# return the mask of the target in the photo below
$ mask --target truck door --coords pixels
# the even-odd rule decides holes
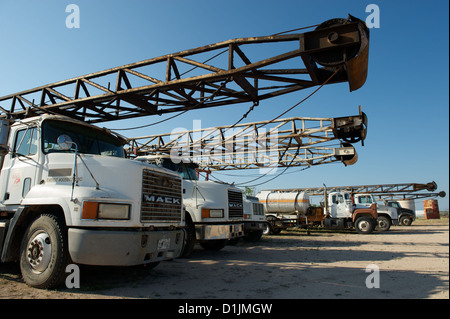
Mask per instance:
[[[2,181],[6,183],[5,193],[0,195],[3,196],[4,204],[11,205],[20,204],[21,200],[25,197],[28,192],[36,183],[36,178],[38,177],[39,169],[41,166],[39,162],[38,131],[36,127],[28,127],[16,132],[14,139],[12,151],[9,155],[10,157],[8,162],[5,158],[4,166],[2,170]]]
[[[329,200],[331,215],[332,218],[346,218],[351,217],[351,210],[349,204],[345,199],[344,194],[336,193],[334,194],[330,194]]]
[[[329,207],[331,214],[330,214],[332,218],[337,218],[337,207],[338,203],[337,198],[337,194],[330,194],[329,197]]]
[[[351,210],[349,206],[349,204],[345,199],[344,194],[337,194],[337,205],[336,203],[337,218],[346,218],[351,216]]]

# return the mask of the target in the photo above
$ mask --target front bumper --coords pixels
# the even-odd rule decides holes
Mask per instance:
[[[244,224],[244,230],[245,232],[249,231],[253,231],[264,230],[266,226],[268,223],[265,221],[246,221]]]
[[[236,224],[217,224],[213,225],[207,224],[195,224],[196,236],[196,240],[208,240],[225,239],[229,239],[241,237],[244,235],[244,228],[243,224],[240,223]]]
[[[162,261],[179,257],[182,251],[185,234],[184,230],[170,230],[147,231],[123,230],[95,230],[70,228],[68,232],[69,251],[71,258],[74,263],[93,265],[116,266],[130,266]]]

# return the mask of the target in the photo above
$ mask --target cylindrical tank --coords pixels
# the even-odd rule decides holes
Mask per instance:
[[[415,213],[415,203],[413,199],[407,199],[403,200],[398,200],[398,202],[401,206],[403,208],[410,209],[414,211]]]
[[[307,210],[309,206],[309,197],[307,193],[301,192],[289,192],[283,193],[267,191],[262,191],[256,195],[261,203],[264,205],[266,213],[295,213],[306,214]]]

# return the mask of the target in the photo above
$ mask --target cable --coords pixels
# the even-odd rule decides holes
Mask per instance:
[[[333,78],[343,67],[344,65],[343,63],[330,77],[317,88],[311,93],[303,99],[279,115],[268,122],[263,124],[256,129],[258,129],[266,125],[271,123],[287,113],[296,107],[301,104],[308,99],[317,92]]]
[[[174,118],[179,116],[187,112],[189,110],[185,110],[173,116],[163,120],[149,124],[144,125],[140,126],[130,127],[131,128],[112,129],[110,130],[117,131],[131,130],[138,129],[148,127],[159,124]]]

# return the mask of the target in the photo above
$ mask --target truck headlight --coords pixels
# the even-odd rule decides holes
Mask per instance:
[[[92,202],[84,202],[83,204],[82,219],[103,219],[124,220],[128,220],[130,217],[130,205],[128,204],[104,203]]]
[[[206,208],[202,209],[202,218],[223,218],[224,216],[224,210],[222,209],[204,209]]]

